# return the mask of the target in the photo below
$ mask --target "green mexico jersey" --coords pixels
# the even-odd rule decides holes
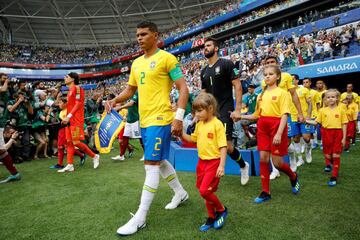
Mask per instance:
[[[133,123],[137,121],[139,121],[138,101],[138,92],[136,92],[130,100],[130,101],[134,101],[135,103],[134,105],[128,108],[127,121],[129,123]]]
[[[254,113],[255,111],[256,105],[257,95],[255,94],[251,94],[253,95],[249,95],[247,98],[247,102],[246,104],[248,107],[248,112],[250,113]]]
[[[6,90],[6,92],[1,92],[0,95],[0,128],[4,128],[6,123],[8,119],[7,115],[7,111],[6,109],[9,98],[9,94]]]

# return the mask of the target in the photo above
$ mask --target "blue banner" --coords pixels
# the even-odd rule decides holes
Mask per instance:
[[[289,70],[289,74],[297,74],[301,78],[307,77],[314,78],[335,75],[357,72],[360,72],[360,56],[353,56],[355,57],[350,57],[333,60],[311,64],[303,65]]]
[[[110,113],[108,115],[106,111],[104,111],[104,112],[95,132],[95,143],[97,150],[101,153],[108,153],[111,151],[112,145],[114,141],[117,137],[121,129],[121,124],[123,120],[123,119],[120,114],[113,109],[112,109]]]

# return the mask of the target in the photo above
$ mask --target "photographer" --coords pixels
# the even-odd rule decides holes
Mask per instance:
[[[7,75],[3,73],[0,73],[0,115],[0,135],[1,137],[3,133],[3,129],[6,123],[6,119],[7,120],[5,116],[6,107],[9,100],[8,86],[9,80]]]
[[[30,127],[28,126],[30,117],[34,113],[32,105],[29,100],[29,98],[25,96],[24,92],[19,92],[16,94],[14,94],[14,100],[9,101],[7,106],[8,114],[8,119],[10,119],[10,123],[21,133],[21,147],[18,152],[21,155],[17,156],[20,160],[28,161],[32,159],[30,159],[31,144],[30,143]]]
[[[21,177],[14,165],[11,157],[7,151],[12,145],[16,140],[18,136],[18,132],[16,132],[14,128],[10,126],[6,126],[1,135],[0,136],[0,160],[10,173],[11,174],[9,177],[2,181],[0,181],[0,183],[6,183],[12,181],[16,181],[21,179]],[[6,140],[6,145],[5,143]]]
[[[90,138],[89,142],[89,146],[93,147],[95,146],[94,141],[94,135],[96,128],[97,123],[100,121],[100,109],[102,106],[102,98],[100,93],[94,92],[91,98],[89,98],[86,102],[85,111],[86,109],[86,122],[88,126],[89,130],[89,134]]]

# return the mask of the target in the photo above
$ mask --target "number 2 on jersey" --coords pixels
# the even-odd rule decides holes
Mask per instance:
[[[145,84],[144,80],[145,76],[145,72],[141,72],[140,75],[140,84]]]
[[[159,146],[160,144],[161,146],[162,140],[162,139],[158,137],[156,137],[156,142],[154,148],[154,150],[159,151],[161,150]]]

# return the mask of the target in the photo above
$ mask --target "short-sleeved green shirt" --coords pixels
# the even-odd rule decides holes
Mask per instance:
[[[134,101],[135,103],[134,105],[128,108],[127,121],[129,123],[133,123],[137,121],[139,121],[138,101],[138,92],[136,92],[130,100],[130,101]]]
[[[0,128],[4,128],[8,119],[7,114],[7,105],[9,100],[9,96],[10,96],[8,92],[7,91],[5,92],[1,92],[0,95]]]

